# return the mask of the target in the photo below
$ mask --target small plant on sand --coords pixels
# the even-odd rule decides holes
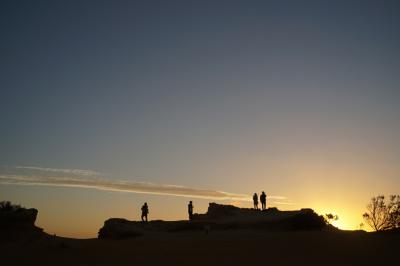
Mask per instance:
[[[388,202],[385,201],[385,197],[382,195],[372,198],[370,203],[367,206],[367,212],[362,215],[365,221],[373,230],[377,231],[390,230],[400,228],[400,195],[394,195],[390,196]]]

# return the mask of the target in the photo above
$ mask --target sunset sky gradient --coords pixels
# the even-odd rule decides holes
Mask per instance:
[[[252,193],[264,191],[270,196],[267,205],[284,209],[312,208],[321,213],[331,212],[340,215],[336,225],[345,229],[355,229],[362,221],[362,214],[370,198],[378,194],[400,194],[400,1],[259,1],[0,1],[0,122],[0,199],[39,209],[37,224],[50,233],[76,237],[95,237],[106,218],[117,217],[139,220],[142,202],[149,202],[150,219],[186,219],[187,201],[194,200],[195,212],[205,212],[210,201],[249,207]]]

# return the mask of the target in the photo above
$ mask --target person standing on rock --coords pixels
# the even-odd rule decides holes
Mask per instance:
[[[265,210],[266,208],[266,195],[264,191],[263,190],[260,196],[260,201],[262,205],[262,210]]]
[[[189,220],[192,220],[193,218],[193,204],[191,200],[188,205],[188,208]]]
[[[258,209],[258,197],[257,193],[254,193],[253,198],[254,205],[254,209]]]
[[[148,219],[147,216],[149,212],[148,206],[146,201],[143,206],[141,208],[142,213],[141,218],[143,222],[146,221],[147,223]]]

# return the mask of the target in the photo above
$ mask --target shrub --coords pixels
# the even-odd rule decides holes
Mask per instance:
[[[372,198],[370,203],[367,206],[367,212],[363,214],[363,217],[366,222],[373,230],[377,231],[390,230],[400,228],[400,195],[391,195],[388,202],[385,201],[385,196],[381,195]]]

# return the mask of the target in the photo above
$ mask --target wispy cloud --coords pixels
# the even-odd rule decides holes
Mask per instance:
[[[274,201],[275,204],[284,205],[297,205],[295,203],[287,201],[288,202],[280,201]]]
[[[245,201],[252,201],[251,195],[241,194],[209,189],[202,189],[175,185],[146,182],[142,182],[129,180],[118,180],[106,177],[102,174],[98,172],[90,170],[49,168],[30,166],[18,166],[14,167],[0,167],[0,184],[27,185],[58,186],[56,187],[79,187],[111,191],[137,193],[178,196],[218,200]],[[286,197],[280,196],[268,196],[269,199],[286,200]]]
[[[17,166],[14,168],[19,169],[28,170],[40,172],[45,172],[60,173],[77,175],[88,176],[96,176],[100,175],[100,173],[93,171],[89,170],[73,169],[66,169],[52,168],[48,168],[29,166]]]
[[[267,196],[267,199],[273,199],[282,200],[286,200],[287,198],[288,197],[280,196]]]
[[[0,184],[29,185],[57,186],[60,187],[80,187],[111,191],[152,194],[179,196],[220,200],[236,200],[247,201],[251,198],[249,195],[233,193],[215,190],[193,188],[176,185],[163,184],[125,180],[117,180],[104,177],[99,173],[91,170],[69,169],[59,169],[27,166],[19,166],[15,167],[0,167]]]

